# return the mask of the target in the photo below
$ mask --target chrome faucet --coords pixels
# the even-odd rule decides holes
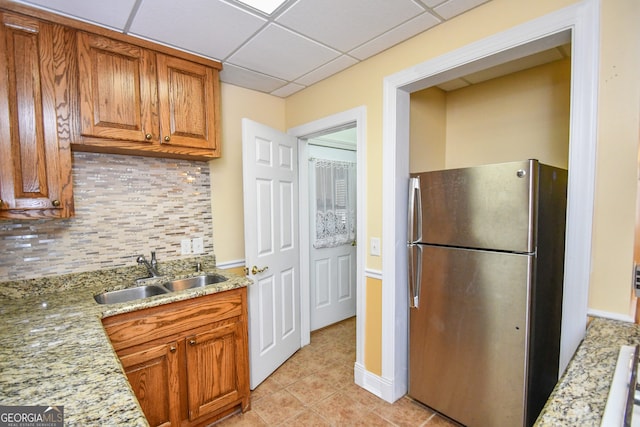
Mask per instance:
[[[155,251],[151,251],[152,260],[151,258],[151,263],[148,262],[144,256],[145,255],[139,255],[137,258],[137,262],[138,264],[142,264],[146,267],[150,277],[159,277],[160,275],[157,268],[158,267],[156,258]]]

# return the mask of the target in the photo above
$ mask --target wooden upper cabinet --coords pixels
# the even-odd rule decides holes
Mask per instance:
[[[0,13],[2,21],[0,30],[0,218],[53,218],[70,217],[73,213],[73,203],[71,185],[71,158],[68,145],[58,144],[56,106],[55,64],[57,59],[52,40],[64,30],[58,26],[20,15],[9,13]]]
[[[158,89],[162,143],[166,144],[215,150],[217,149],[216,130],[219,126],[217,122],[219,116],[215,94],[218,90],[218,73],[215,69],[180,59],[158,54],[157,59],[158,69]]]
[[[142,48],[100,36],[78,32],[78,62],[79,74],[80,116],[81,135],[86,136],[151,143],[154,138],[158,138],[157,127],[152,120],[152,115],[155,109],[154,75],[153,54]]]
[[[80,140],[72,142],[74,149],[82,150],[207,160],[219,156],[219,78],[217,69],[198,63],[160,53],[132,44],[85,32],[78,32],[77,44],[79,77],[78,86],[80,101]]]

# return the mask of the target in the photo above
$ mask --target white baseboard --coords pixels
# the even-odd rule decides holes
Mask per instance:
[[[216,267],[222,269],[227,269],[240,267],[244,267],[245,265],[245,260],[243,259],[238,259],[240,260],[235,260],[222,262],[218,262],[216,263]]]
[[[604,318],[626,322],[630,323],[634,323],[634,318],[629,315],[625,315],[618,313],[614,313],[605,311],[589,309],[587,311],[588,316]]]
[[[391,382],[384,378],[374,374],[366,370],[363,365],[356,363],[354,366],[354,378],[357,385],[388,402],[393,403],[396,399],[394,398],[393,385]]]

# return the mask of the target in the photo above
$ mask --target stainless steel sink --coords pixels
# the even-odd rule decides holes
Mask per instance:
[[[131,301],[168,293],[169,291],[162,286],[152,285],[147,285],[145,286],[141,286],[112,291],[108,291],[94,296],[94,299],[100,304],[110,304]]]
[[[158,285],[144,285],[118,290],[104,292],[93,297],[98,304],[111,304],[137,300],[154,296],[187,289],[195,288],[226,281],[226,277],[215,274],[205,274],[197,276],[183,279],[178,279]]]
[[[201,287],[212,284],[217,283],[223,282],[227,280],[227,278],[223,276],[215,274],[207,274],[183,279],[177,279],[163,284],[164,287],[171,291],[179,291],[194,288]]]

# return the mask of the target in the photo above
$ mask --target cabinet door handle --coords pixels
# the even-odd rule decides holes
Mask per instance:
[[[171,140],[170,136],[165,136],[164,139],[165,142],[169,142]]]
[[[152,138],[152,134],[148,133],[145,134],[145,139],[147,140],[151,140]]]
[[[56,199],[52,201],[52,205],[55,207],[59,207],[61,203],[60,202],[60,201]]]
[[[189,344],[193,346],[194,345],[196,345],[196,340],[194,339],[190,339],[189,342]]]
[[[171,345],[170,347],[170,351],[171,353],[175,353],[177,349],[175,345]]]

